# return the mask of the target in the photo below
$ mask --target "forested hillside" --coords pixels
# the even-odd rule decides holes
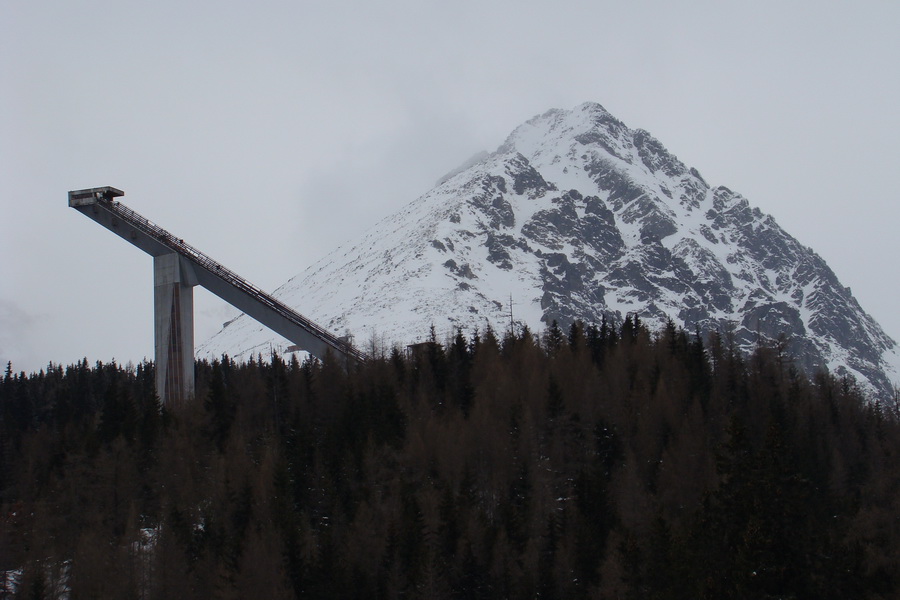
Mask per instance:
[[[653,333],[630,319],[622,327],[552,328],[537,337],[527,330],[498,339],[491,331],[427,343],[408,353],[395,351],[348,370],[335,359],[301,364],[274,356],[240,365],[230,360],[197,363],[197,402],[180,414],[160,410],[154,393],[152,365],[78,364],[27,375],[8,367],[0,385],[0,559],[0,597],[50,598],[67,589],[71,598],[818,598],[888,598],[900,591],[900,418],[896,407],[867,403],[851,381],[822,374],[809,382],[780,348],[761,348],[745,359],[726,336],[703,340],[672,325]]]

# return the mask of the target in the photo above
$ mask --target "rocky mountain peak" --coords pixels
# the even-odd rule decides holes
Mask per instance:
[[[585,103],[571,110],[553,109],[518,126],[494,153],[478,155],[442,179],[435,188],[374,227],[360,241],[343,246],[285,284],[275,295],[338,333],[353,332],[358,342],[412,343],[427,334],[432,324],[440,332],[505,327],[512,320],[538,330],[555,320],[563,327],[575,322],[621,321],[629,314],[638,314],[650,328],[661,327],[670,319],[690,330],[729,332],[740,347],[748,350],[784,335],[799,366],[808,370],[824,368],[854,376],[869,390],[888,395],[900,378],[900,356],[897,346],[865,312],[819,256],[802,245],[740,195],[723,186],[711,187],[696,169],[686,167],[647,131],[627,127],[597,103]],[[254,354],[265,348],[283,349],[284,343],[243,317],[212,338],[203,348],[207,353]]]

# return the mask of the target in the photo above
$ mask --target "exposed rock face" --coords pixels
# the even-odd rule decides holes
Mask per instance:
[[[555,320],[564,328],[574,321],[597,322],[604,316],[615,322],[635,312],[653,329],[670,319],[690,330],[731,331],[738,345],[746,350],[784,335],[798,364],[808,370],[824,367],[840,374],[851,374],[872,391],[887,396],[900,380],[900,354],[896,345],[862,309],[821,258],[728,188],[708,186],[697,170],[687,168],[646,131],[629,129],[597,104],[588,103],[570,111],[552,110],[518,127],[495,153],[481,156],[444,178],[436,188],[376,226],[358,243],[345,245],[285,284],[275,295],[336,332],[352,331],[361,347],[369,342],[408,343],[427,335],[432,323],[438,331],[508,326],[511,299],[513,318],[537,330]],[[225,352],[237,356],[284,348],[286,343],[243,316],[206,343],[201,350],[213,355]]]

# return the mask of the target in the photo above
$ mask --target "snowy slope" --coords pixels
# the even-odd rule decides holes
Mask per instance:
[[[564,327],[576,319],[596,323],[604,316],[618,322],[635,312],[653,329],[671,318],[691,330],[733,330],[738,345],[749,350],[759,341],[785,335],[800,366],[809,370],[821,367],[855,376],[868,388],[886,394],[900,381],[900,350],[867,314],[818,255],[798,242],[738,194],[724,187],[710,187],[695,169],[688,169],[646,131],[629,129],[597,104],[588,103],[571,110],[552,110],[518,127],[494,154],[483,155],[442,179],[437,187],[372,228],[360,241],[342,246],[277,290],[274,295],[337,334],[351,332],[362,349],[423,340],[433,324],[440,336],[462,329],[507,328],[511,309],[515,320],[538,331],[555,319]],[[285,350],[289,343],[242,315],[200,347],[201,354],[241,356]]]

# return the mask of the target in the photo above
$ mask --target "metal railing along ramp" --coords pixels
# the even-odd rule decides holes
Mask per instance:
[[[154,257],[157,291],[164,285],[179,284],[182,297],[186,288],[200,285],[267,327],[278,333],[315,357],[322,358],[330,351],[334,354],[358,362],[366,361],[366,356],[345,340],[332,334],[211,258],[115,199],[125,194],[113,187],[102,187],[68,192],[69,205]],[[160,306],[159,297],[155,303],[157,322],[157,369],[165,360],[160,361],[160,320],[173,302],[178,302],[180,297],[177,291],[174,300],[167,296],[167,304]],[[189,309],[170,313],[173,319],[183,323],[188,319],[192,331],[192,314],[184,314],[185,310],[192,311],[192,299]],[[190,347],[176,348],[193,360],[193,336],[190,332]],[[169,271],[160,270],[167,260]],[[170,340],[163,346],[171,346],[178,343]],[[162,398],[164,391],[158,390]]]

